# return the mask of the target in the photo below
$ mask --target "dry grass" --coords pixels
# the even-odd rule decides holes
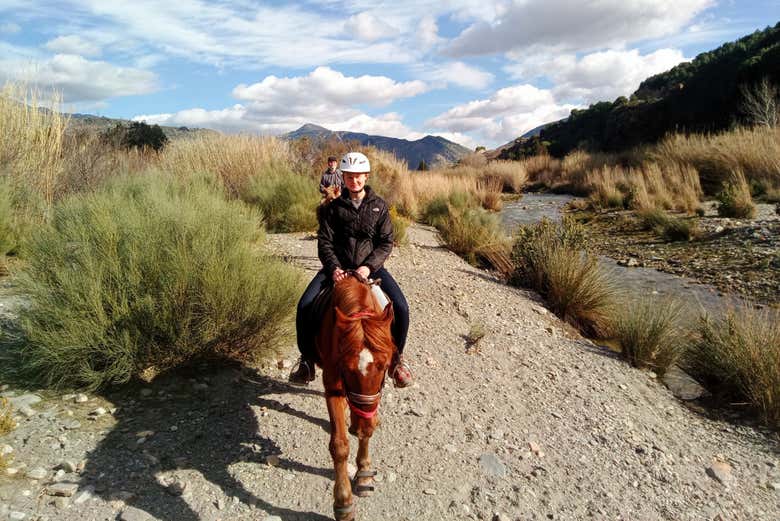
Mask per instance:
[[[8,176],[13,186],[23,188],[40,196],[49,208],[53,204],[64,165],[62,152],[65,132],[68,122],[68,117],[60,113],[60,99],[55,95],[46,103],[48,110],[43,110],[43,104],[38,93],[18,84],[8,83],[0,91],[0,175]]]
[[[746,400],[769,426],[780,429],[780,318],[776,310],[760,310],[746,308],[728,312],[724,318],[716,319],[708,316],[701,319],[698,329],[698,337],[686,356],[686,367],[711,391],[731,400]]]
[[[490,175],[477,180],[476,185],[476,192],[482,207],[487,210],[498,211],[502,208],[502,200],[501,196],[505,182],[499,177]]]
[[[677,134],[669,136],[652,149],[649,154],[655,160],[662,164],[677,163],[689,165],[697,170],[701,178],[701,183],[708,193],[715,193],[734,170],[742,171],[748,180],[765,180],[770,187],[780,188],[780,128],[755,127],[757,128],[740,128],[722,133],[705,135],[689,135]]]
[[[735,170],[731,175],[723,184],[723,188],[717,196],[719,202],[718,209],[718,215],[725,217],[748,218],[753,218],[756,212],[756,208],[751,195],[750,187],[744,174],[741,170]]]
[[[684,306],[682,302],[674,300],[650,299],[627,302],[620,306],[615,319],[613,328],[615,340],[620,344],[623,356],[634,366],[649,368],[659,374],[663,374],[680,359],[688,346],[688,334],[681,326]]]
[[[13,430],[16,426],[12,416],[12,409],[10,404],[6,398],[0,397],[0,436],[6,435]]]
[[[169,144],[160,158],[159,166],[162,170],[173,173],[182,180],[196,174],[208,173],[218,177],[232,196],[237,196],[246,189],[251,179],[260,173],[265,173],[283,169],[288,172],[291,165],[298,165],[287,142],[273,137],[261,137],[245,135],[208,135],[186,140],[177,141]]]
[[[520,227],[515,237],[511,257],[515,270],[509,282],[534,289],[540,293],[554,313],[591,337],[604,337],[610,334],[611,322],[620,289],[616,284],[613,274],[607,271],[598,261],[597,257],[586,252],[587,242],[583,226],[566,217],[560,224],[544,220],[536,225]]]

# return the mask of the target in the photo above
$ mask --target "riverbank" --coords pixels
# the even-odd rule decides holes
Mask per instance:
[[[409,230],[409,245],[396,249],[387,265],[408,296],[412,321],[407,352],[415,372],[416,386],[405,390],[386,389],[381,408],[382,423],[371,446],[380,481],[375,496],[358,501],[358,519],[560,519],[705,520],[720,519],[762,520],[780,518],[780,475],[777,437],[765,430],[702,416],[675,399],[649,372],[636,369],[577,335],[544,309],[533,293],[504,285],[487,272],[472,267],[441,246],[434,230],[414,224]],[[62,395],[7,389],[18,397],[34,394],[44,399],[30,405],[33,415],[17,414],[20,426],[0,441],[12,447],[14,475],[0,478],[0,520],[8,511],[24,514],[24,519],[38,519],[317,520],[330,519],[332,486],[325,407],[319,379],[307,390],[290,387],[283,381],[295,354],[292,345],[287,357],[254,370],[199,368],[166,376],[149,385],[124,387],[103,395]],[[312,275],[317,268],[316,243],[308,234],[270,235],[271,249]],[[476,323],[488,333],[478,345],[469,348],[464,337]],[[73,485],[70,497],[52,495],[61,483]]]
[[[702,218],[689,218],[697,223],[699,234],[694,240],[667,242],[651,231],[644,230],[639,220],[628,211],[613,211],[596,214],[573,212],[574,216],[586,222],[592,238],[592,246],[600,253],[616,260],[619,264],[630,267],[648,267],[714,286],[724,295],[736,295],[747,301],[776,307],[780,302],[780,218],[775,214],[773,205],[759,205],[759,213],[755,220],[719,218],[711,210]]]

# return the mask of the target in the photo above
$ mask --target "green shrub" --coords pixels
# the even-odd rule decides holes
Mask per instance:
[[[564,320],[578,328],[589,336],[602,337],[609,335],[611,316],[619,293],[619,289],[611,273],[598,262],[598,258],[586,251],[587,239],[582,225],[567,217],[560,223],[554,223],[546,219],[534,225],[519,227],[514,240],[511,258],[514,270],[510,279],[511,283],[532,288],[539,292],[546,301],[551,310]]]
[[[637,216],[642,228],[648,230],[652,230],[660,237],[668,241],[693,240],[698,234],[698,223],[694,220],[670,216],[663,210],[659,208],[654,208],[637,211]]]
[[[697,338],[685,358],[685,367],[712,392],[730,400],[747,401],[768,425],[774,428],[780,428],[780,317],[776,311],[764,311],[749,308],[727,312],[723,318],[702,317],[699,323]]]
[[[641,227],[645,230],[653,230],[659,227],[663,227],[669,222],[670,217],[663,209],[655,207],[657,208],[650,208],[637,211],[636,214]]]
[[[502,231],[498,216],[492,214],[481,208],[469,208],[461,210],[450,205],[448,219],[438,226],[440,234],[449,249],[464,258],[470,263],[474,265],[493,266],[495,257],[508,253],[507,241]]]
[[[260,210],[270,231],[279,232],[311,231],[317,228],[316,208],[320,200],[316,181],[307,176],[301,175],[288,170],[273,170],[269,169],[256,175],[249,180],[246,187],[240,195],[244,201]]]
[[[403,245],[408,243],[407,230],[410,223],[410,220],[400,214],[395,206],[391,206],[389,210],[389,214],[392,222],[394,242],[397,245]]]
[[[723,188],[717,196],[718,204],[718,214],[724,217],[747,218],[751,218],[755,216],[756,208],[752,200],[749,186],[744,175],[740,170],[732,173],[731,178],[723,184]]]
[[[27,265],[20,281],[32,304],[20,314],[24,339],[17,353],[20,371],[48,385],[94,388],[126,381],[139,374],[152,375],[196,358],[221,357],[250,361],[271,349],[284,339],[299,290],[299,274],[283,264],[255,252],[262,233],[258,217],[238,201],[228,202],[220,194],[221,188],[198,177],[182,184],[161,176],[148,175],[141,178],[117,180],[99,193],[72,196],[55,206],[50,224],[30,239]]]
[[[6,255],[13,252],[16,248],[18,243],[18,237],[13,223],[15,219],[13,214],[12,199],[10,188],[5,180],[0,177],[0,259]]]
[[[687,346],[687,335],[681,327],[682,303],[675,300],[651,299],[644,299],[637,301],[627,302],[620,306],[615,318],[613,330],[615,338],[621,346],[623,356],[637,367],[647,367],[662,375],[681,358]]]

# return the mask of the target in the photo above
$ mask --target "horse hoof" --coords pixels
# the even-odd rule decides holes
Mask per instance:
[[[336,521],[354,521],[355,517],[355,503],[353,502],[352,504],[341,507],[337,507],[334,503],[334,517]]]

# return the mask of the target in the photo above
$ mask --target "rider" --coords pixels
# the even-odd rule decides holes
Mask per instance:
[[[323,267],[311,281],[298,303],[296,319],[297,343],[301,355],[298,365],[289,375],[289,382],[303,386],[315,379],[315,338],[317,330],[310,324],[309,314],[316,297],[326,284],[336,283],[348,276],[346,270],[353,270],[365,278],[381,279],[381,288],[393,303],[394,319],[391,330],[397,350],[389,370],[396,387],[407,387],[413,382],[411,372],[402,355],[406,340],[409,322],[407,302],[397,283],[383,265],[390,254],[393,246],[393,232],[387,204],[365,184],[370,172],[370,164],[364,153],[350,152],[343,156],[340,162],[345,188],[340,197],[325,207],[318,232],[318,255]]]

